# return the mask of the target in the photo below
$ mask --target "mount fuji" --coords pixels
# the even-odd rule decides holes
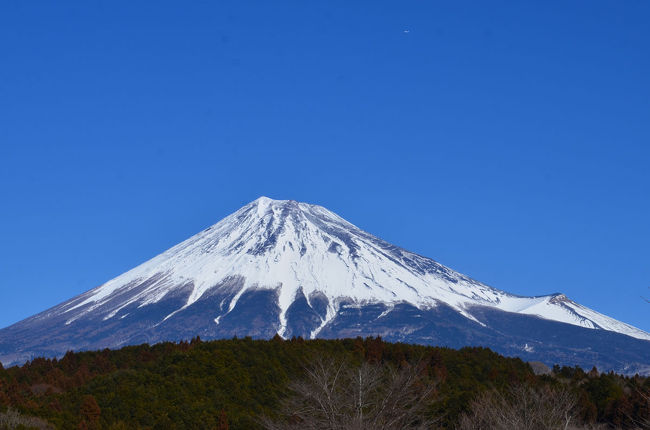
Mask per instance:
[[[393,245],[361,230],[324,207],[288,200],[277,200],[261,197],[210,227],[148,261],[94,289],[0,331],[0,361],[6,365],[22,363],[37,356],[60,356],[68,350],[112,348],[133,344],[200,337],[206,339],[239,337],[269,338],[278,333],[281,337],[332,338],[381,335],[385,340],[457,347],[472,345],[487,346],[503,354],[554,364],[578,365],[626,373],[650,374],[650,334],[583,306],[561,294],[527,297],[511,294],[483,284],[429,259]]]

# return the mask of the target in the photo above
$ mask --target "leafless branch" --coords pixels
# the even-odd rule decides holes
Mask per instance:
[[[545,387],[539,388],[534,388],[524,385],[515,385],[505,395],[495,391],[485,392],[472,402],[469,412],[462,416],[459,425],[459,429],[464,430],[503,430],[510,429],[533,430],[565,430],[572,428],[573,412],[576,405],[576,399],[570,392],[562,389],[554,390]]]
[[[335,362],[319,359],[305,369],[305,378],[290,383],[291,394],[282,407],[282,420],[274,420],[267,417],[261,422],[268,430],[304,429],[309,430],[377,430],[400,429],[424,429],[431,428],[435,421],[426,415],[426,408],[433,399],[436,387],[435,383],[422,376],[420,366],[410,365],[397,370],[388,366],[364,363],[357,367],[341,362]]]
[[[14,429],[17,428],[27,428],[47,430],[53,429],[53,427],[45,421],[39,418],[21,415],[19,412],[11,408],[10,408],[5,412],[0,414],[0,428]]]

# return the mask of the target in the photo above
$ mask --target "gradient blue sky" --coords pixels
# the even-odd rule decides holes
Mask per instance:
[[[563,292],[581,304],[650,331],[650,306],[639,297],[650,292],[650,2],[628,1],[444,2],[405,1],[251,2],[2,2],[0,14],[0,327],[6,326],[107,281],[217,221],[260,195],[322,204],[367,231],[501,289],[527,296]]]

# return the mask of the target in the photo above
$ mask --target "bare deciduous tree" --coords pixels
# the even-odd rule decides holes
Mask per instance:
[[[640,390],[636,390],[640,396],[646,403],[645,414],[641,413],[636,417],[630,417],[631,421],[638,425],[642,429],[650,429],[650,395]]]
[[[17,411],[9,407],[6,412],[0,414],[0,429],[32,428],[33,429],[51,430],[53,427],[45,421],[39,418],[26,416],[22,415]]]
[[[472,402],[469,412],[460,417],[459,430],[509,430],[513,429],[528,430],[543,430],[566,429],[572,428],[573,413],[576,403],[575,396],[566,390],[552,390],[548,388],[534,388],[524,385],[517,385],[510,388],[506,394],[502,394],[496,391],[485,392]]]
[[[426,415],[426,410],[435,393],[435,383],[421,374],[422,367],[415,365],[408,365],[399,370],[386,366],[365,363],[355,368],[342,362],[330,362],[320,359],[306,369],[306,378],[290,384],[291,395],[284,404],[282,410],[283,419],[279,421],[268,418],[263,420],[263,425],[270,430],[304,429],[353,430],[424,429],[431,428],[435,421]]]

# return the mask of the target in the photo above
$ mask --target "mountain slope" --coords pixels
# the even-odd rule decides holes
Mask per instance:
[[[561,294],[536,297],[520,297],[482,284],[429,259],[392,245],[361,230],[323,207],[290,201],[279,201],[261,197],[209,228],[105,284],[42,313],[0,331],[0,361],[18,362],[36,354],[60,354],[67,349],[113,347],[126,344],[193,337],[224,337],[248,335],[268,338],[277,332],[284,336],[337,337],[357,327],[372,327],[376,321],[390,317],[394,320],[389,328],[364,334],[385,334],[395,330],[407,333],[425,313],[435,320],[443,312],[447,321],[456,321],[456,332],[475,333],[466,341],[475,344],[488,339],[498,348],[510,334],[494,331],[494,315],[509,317],[518,315],[530,321],[553,321],[570,331],[567,325],[583,330],[634,338],[631,342],[650,353],[650,334],[575,303]],[[347,311],[352,309],[363,315],[370,312],[375,320],[344,323]],[[426,342],[426,332],[420,336],[402,336],[397,340]],[[394,318],[406,309],[414,310],[408,319]],[[636,369],[650,364],[631,358]],[[434,337],[430,343],[449,343],[449,339]],[[529,343],[541,348],[542,343],[531,338]],[[521,345],[523,353],[534,347]],[[628,363],[624,360],[614,365],[624,367]]]

